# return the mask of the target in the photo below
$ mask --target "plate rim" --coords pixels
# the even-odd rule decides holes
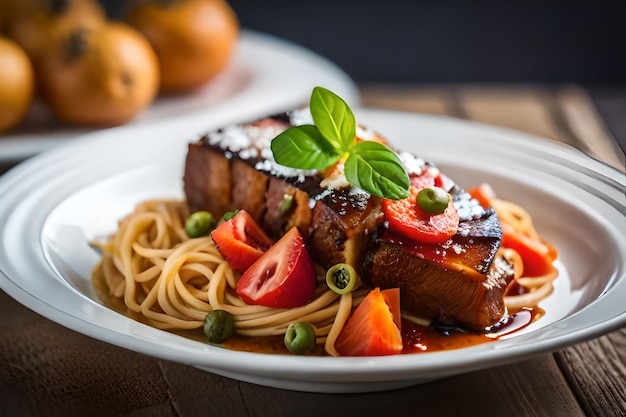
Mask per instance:
[[[318,77],[323,76],[324,81],[332,84],[339,93],[349,102],[355,105],[360,104],[360,92],[355,82],[340,67],[323,56],[299,44],[271,34],[247,28],[241,28],[237,46],[230,65],[213,80],[193,94],[182,96],[179,102],[190,100],[194,94],[203,94],[203,90],[211,90],[226,77],[232,76],[231,72],[239,68],[249,71],[251,75],[260,78],[264,82],[269,78],[276,78],[276,69],[250,59],[245,52],[251,49],[264,49],[279,55],[286,62],[293,64],[301,61],[306,62],[313,75]],[[76,125],[65,125],[60,123],[59,130],[47,131],[40,133],[23,132],[24,127],[20,125],[17,130],[0,133],[0,164],[20,162],[37,154],[62,145],[83,136],[110,129]],[[267,106],[260,104],[242,112],[240,105],[248,92],[244,91],[235,97],[229,96],[225,103],[220,103],[221,108],[217,106],[209,106],[209,110],[218,111],[222,120],[225,114],[225,105],[230,113],[239,113],[244,118],[254,118],[262,115]],[[125,124],[112,128],[154,123],[160,119],[149,115],[150,109],[172,99],[171,97],[157,97],[154,103]],[[273,100],[272,106],[277,109],[288,109],[309,98],[305,96],[299,97],[284,88]],[[187,114],[176,114],[168,119],[183,119],[194,115],[204,109],[200,108]],[[42,102],[36,101],[35,106],[43,106]],[[282,76],[290,76],[285,70]],[[304,76],[299,82],[306,83]]]

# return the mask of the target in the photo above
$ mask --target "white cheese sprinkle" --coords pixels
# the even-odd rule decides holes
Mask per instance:
[[[364,140],[372,140],[376,138],[377,138],[376,132],[372,129],[369,128],[361,125],[357,125],[356,130],[356,136],[361,139]]]
[[[295,126],[307,124],[313,124],[313,119],[309,108],[307,107],[305,108],[297,109],[290,112],[289,115],[290,123]]]
[[[408,175],[415,174],[420,175],[426,166],[425,161],[421,158],[417,157],[410,153],[405,151],[401,151],[398,155],[401,162],[404,166],[406,170]]]
[[[224,150],[228,150],[232,152],[240,152],[239,156],[243,159],[254,158],[258,157],[259,150],[269,149],[271,140],[279,134],[283,130],[278,127],[264,127],[260,128],[252,125],[234,125],[208,134],[208,141],[210,145],[218,147]]]
[[[469,193],[466,192],[458,196],[454,201],[455,206],[457,210],[460,220],[463,221],[480,218],[485,212],[484,208],[481,206],[477,200],[471,197]]]

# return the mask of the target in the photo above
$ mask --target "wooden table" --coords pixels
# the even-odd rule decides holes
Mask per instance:
[[[519,363],[474,372],[404,389],[379,393],[335,395],[294,392],[240,382],[182,365],[153,358],[88,338],[58,325],[30,311],[0,291],[0,416],[54,415],[211,416],[348,416],[352,415],[523,416],[626,416],[626,329],[549,354],[545,354]],[[624,171],[624,155],[613,139],[608,122],[614,131],[623,133],[626,114],[626,95],[605,95],[606,101],[594,102],[583,88],[575,86],[552,87],[526,86],[448,86],[414,87],[387,85],[368,85],[361,88],[365,106],[448,115],[518,129],[570,144]],[[604,109],[605,118],[599,117],[598,108]]]

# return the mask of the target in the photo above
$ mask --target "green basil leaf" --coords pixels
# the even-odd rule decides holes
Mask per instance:
[[[408,176],[404,167],[396,154],[384,145],[373,141],[364,141],[356,143],[352,148],[351,152],[345,163],[345,176],[350,183],[371,194],[387,199],[398,200],[408,197],[410,184]]]
[[[302,125],[287,129],[272,140],[271,147],[275,161],[280,164],[289,167],[302,169],[306,170],[310,169],[323,170],[337,161],[342,154],[342,152],[334,148],[321,134],[315,125]]]
[[[322,87],[315,87],[312,93],[310,101],[310,109],[315,125],[323,136],[336,148],[340,149],[345,152],[349,150],[356,138],[356,121],[352,111],[345,101],[334,93]]]

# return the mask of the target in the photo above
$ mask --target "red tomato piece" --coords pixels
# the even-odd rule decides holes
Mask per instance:
[[[523,275],[531,277],[543,276],[551,272],[554,268],[553,263],[557,256],[557,252],[555,248],[544,242],[532,239],[516,230],[506,223],[501,223],[503,235],[502,242],[502,247],[513,249],[518,252],[523,261],[524,267]]]
[[[306,248],[302,236],[296,227],[293,227],[271,247],[252,265],[246,270],[237,283],[236,291],[239,297],[248,304],[280,308],[292,308],[304,305],[313,298],[316,287],[316,275],[314,265]]]
[[[555,248],[549,244],[541,240],[533,239],[518,231],[513,227],[502,220],[500,223],[503,235],[502,240],[502,247],[513,249],[521,256],[524,266],[524,276],[536,277],[545,275],[551,273],[555,269],[552,264],[557,257],[557,252]],[[497,196],[493,188],[487,182],[468,190],[468,193],[474,198],[485,208],[491,207]]]
[[[433,176],[431,170],[425,169],[418,175],[412,173],[409,177],[410,183],[410,187],[419,190],[437,185],[436,183],[441,184],[441,180],[440,175]]]
[[[210,235],[216,244],[218,250],[235,270],[243,272],[251,266],[272,245],[273,241],[267,236],[256,222],[246,211],[240,210],[234,217],[220,224]]]
[[[395,323],[400,321],[399,288],[394,288],[382,290],[376,288],[368,293],[368,294],[351,315],[335,342],[335,348],[342,356],[377,356],[398,354],[402,352],[403,345],[400,327]]]
[[[440,214],[433,215],[426,212],[420,208],[416,201],[416,197],[420,190],[415,187],[411,187],[409,197],[401,200],[383,200],[382,209],[390,229],[403,236],[412,240],[429,243],[444,243],[455,234],[458,228],[459,218],[456,208],[452,202],[450,202],[444,212]]]
[[[400,293],[400,288],[389,288],[391,289],[382,290],[381,293],[385,301],[388,306],[393,318],[394,323],[399,330],[402,330],[401,324]]]
[[[468,191],[472,198],[476,199],[482,207],[486,209],[492,206],[492,200],[496,198],[496,194],[492,187],[488,183],[484,183],[469,190]]]

